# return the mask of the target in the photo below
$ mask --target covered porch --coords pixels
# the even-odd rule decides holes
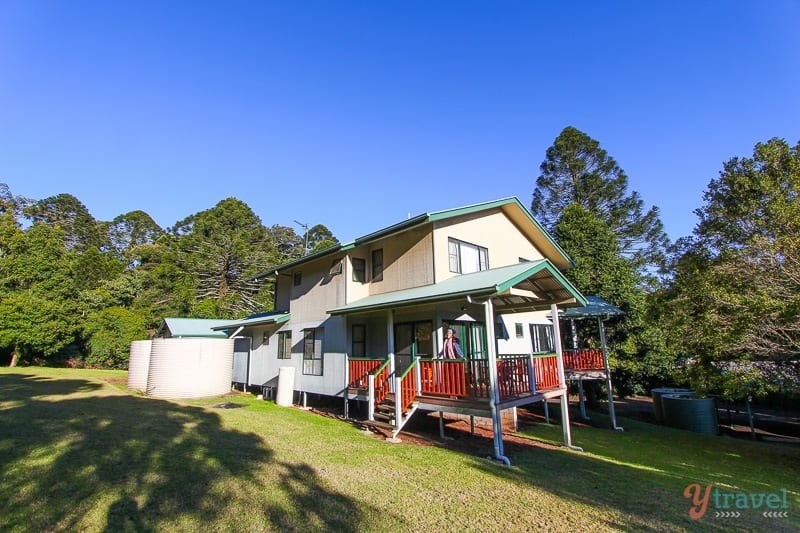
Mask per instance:
[[[389,410],[387,425],[391,427],[392,437],[396,436],[417,409],[483,417],[492,419],[495,458],[508,463],[503,451],[501,411],[557,397],[562,401],[564,445],[572,446],[566,402],[566,379],[557,321],[554,325],[555,350],[546,353],[498,354],[495,330],[498,315],[504,314],[548,310],[555,314],[559,308],[585,305],[585,299],[548,260],[541,260],[452,277],[436,284],[371,296],[329,311],[333,315],[344,315],[351,326],[369,325],[385,342],[385,353],[348,353],[344,394],[347,417],[349,400],[358,399],[367,403],[367,419],[377,426],[376,413]],[[443,330],[458,325],[468,338],[462,339],[465,358],[441,359],[436,356],[442,345]]]

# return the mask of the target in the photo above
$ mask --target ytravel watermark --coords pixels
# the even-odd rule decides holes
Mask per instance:
[[[757,493],[727,492],[711,485],[702,486],[696,482],[687,486],[683,492],[683,496],[691,501],[689,512],[690,517],[695,520],[699,520],[706,515],[710,507],[715,518],[738,518],[744,512],[756,512],[767,518],[784,518],[788,516],[789,507],[786,488],[784,488],[777,492],[767,493]]]

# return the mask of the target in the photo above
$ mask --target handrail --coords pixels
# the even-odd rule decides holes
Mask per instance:
[[[406,369],[403,373],[398,376],[402,380],[414,367],[420,360],[421,358],[417,356],[413,358],[411,363]]]
[[[391,360],[392,359],[387,358],[384,363],[375,370],[372,374],[377,376],[378,372],[379,373],[386,367],[390,364]]]

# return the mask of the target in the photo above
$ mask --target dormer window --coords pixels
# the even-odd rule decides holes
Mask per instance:
[[[484,247],[479,246],[455,239],[449,238],[448,242],[449,260],[449,268],[450,272],[463,274],[486,270],[488,269],[488,249]]]

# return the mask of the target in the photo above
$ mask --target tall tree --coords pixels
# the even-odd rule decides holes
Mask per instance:
[[[704,194],[704,205],[696,211],[699,219],[692,239],[686,239],[674,262],[675,273],[666,293],[669,312],[664,317],[678,333],[680,349],[691,358],[690,375],[696,388],[713,388],[738,394],[762,394],[780,379],[790,376],[791,386],[798,387],[797,361],[800,354],[800,144],[792,146],[779,138],[755,145],[752,158],[733,158],[725,163],[719,176],[710,182]]]
[[[12,367],[20,357],[38,355],[51,356],[78,340],[81,313],[79,292],[74,279],[76,252],[66,250],[63,245],[64,235],[63,229],[35,222],[27,231],[18,230],[3,234],[2,249],[6,251],[0,258],[0,314],[3,318],[0,330],[0,345],[12,351]]]
[[[25,209],[25,214],[35,222],[58,227],[62,229],[65,237],[64,244],[68,249],[84,250],[92,246],[102,250],[106,249],[109,243],[101,226],[90,213],[84,204],[75,197],[69,194],[60,194],[36,202]]]
[[[158,238],[164,234],[164,230],[145,212],[140,210],[136,210],[116,217],[108,224],[107,233],[110,243],[120,258],[126,259],[130,257],[132,251],[135,247],[155,243]]]
[[[213,208],[193,215],[176,224],[172,231],[177,237],[178,265],[186,272],[196,277],[195,287],[197,303],[195,314],[210,317],[240,316],[263,309],[269,296],[263,289],[263,284],[253,279],[254,275],[262,271],[275,262],[277,255],[275,248],[268,238],[266,230],[260,220],[246,204],[235,198],[228,198],[220,202]]]
[[[554,141],[554,145],[547,149],[545,161],[540,166],[541,175],[537,178],[531,209],[534,214],[551,232],[567,205],[577,203],[606,223],[618,239],[622,254],[629,258],[640,271],[648,267],[657,268],[663,264],[664,250],[668,242],[660,220],[658,208],[654,206],[645,211],[643,202],[637,191],[628,192],[628,178],[617,162],[602,149],[597,141],[572,126],[567,126]]]
[[[327,227],[321,224],[318,224],[309,229],[308,234],[308,248],[311,254],[339,244],[339,241]]]

